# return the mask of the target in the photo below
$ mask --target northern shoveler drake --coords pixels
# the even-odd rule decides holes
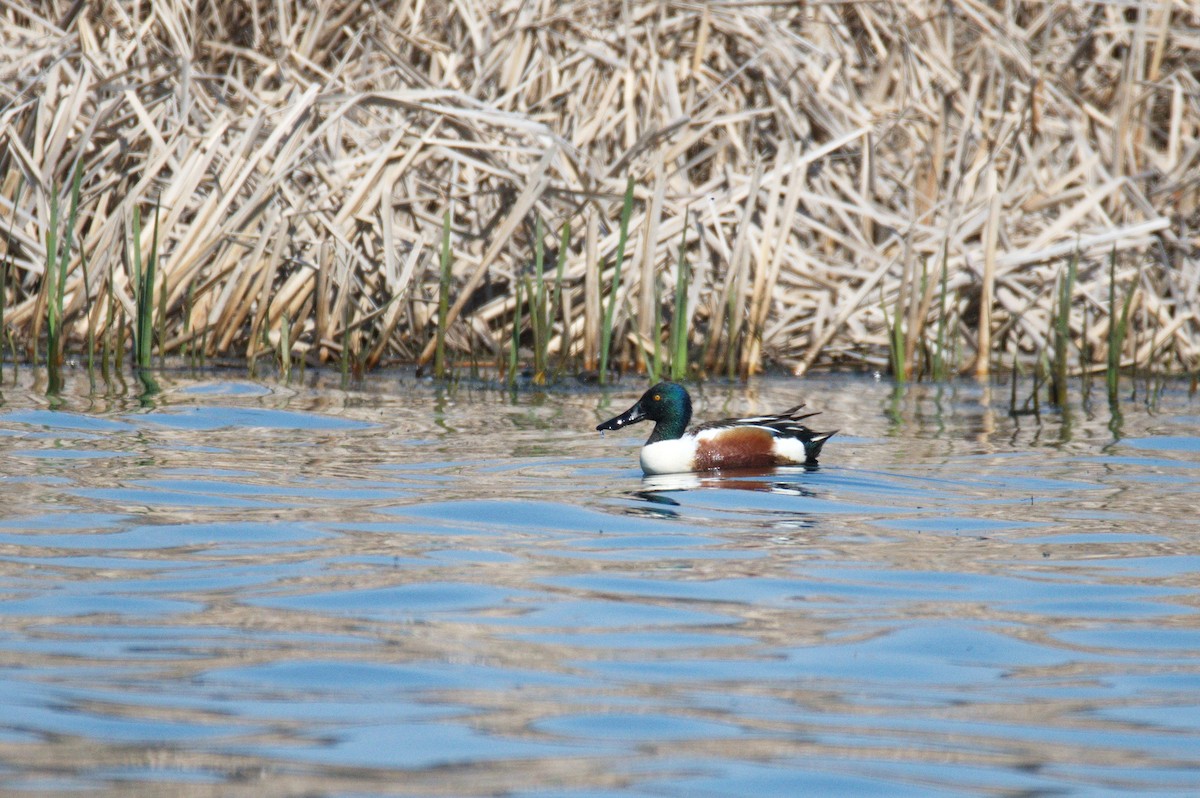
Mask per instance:
[[[780,414],[724,419],[687,428],[692,414],[691,399],[685,388],[677,383],[662,382],[650,388],[629,410],[596,426],[597,431],[616,430],[647,419],[656,423],[640,454],[640,465],[647,475],[679,473],[717,469],[746,469],[798,464],[814,465],[823,445],[837,431],[817,433],[799,422],[817,413],[798,414],[804,404],[798,405]]]

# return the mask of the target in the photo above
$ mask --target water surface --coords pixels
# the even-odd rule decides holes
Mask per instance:
[[[55,403],[6,368],[0,415],[0,791],[13,794],[334,795],[678,796],[839,794],[998,795],[1192,794],[1200,785],[1200,405],[1183,384],[1123,401],[1114,417],[1105,401],[1076,398],[1067,414],[1009,417],[1007,389],[968,384],[896,388],[868,377],[830,376],[705,386],[695,392],[698,418],[757,413],[808,401],[816,428],[840,428],[817,470],[642,479],[636,452],[648,428],[598,436],[594,424],[626,408],[645,384],[510,394],[467,384],[448,389],[393,373],[344,390],[328,375],[286,385],[219,373],[163,377],[164,393],[152,400],[92,394],[80,379]]]

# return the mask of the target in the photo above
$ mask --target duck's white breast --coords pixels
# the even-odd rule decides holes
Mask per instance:
[[[640,454],[640,464],[645,474],[666,474],[692,472],[693,462],[697,447],[697,440],[691,436],[684,436],[683,438],[656,442],[642,447]]]

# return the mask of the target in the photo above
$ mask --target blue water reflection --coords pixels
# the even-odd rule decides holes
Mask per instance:
[[[425,794],[595,797],[844,794],[1192,794],[1200,783],[1200,545],[1195,508],[1200,489],[1200,415],[1184,384],[1164,390],[1153,407],[1129,403],[1117,419],[1084,403],[1042,418],[1010,418],[985,385],[892,386],[851,376],[767,381],[698,391],[701,417],[790,406],[797,391],[845,432],[829,443],[820,469],[642,478],[636,466],[638,436],[592,432],[603,407],[623,406],[644,387],[631,382],[610,392],[506,393],[467,383],[448,389],[393,374],[347,388],[318,374],[292,387],[217,374],[198,379],[167,375],[151,408],[132,398],[63,394],[63,408],[50,411],[30,384],[5,389],[0,430],[0,792],[151,794]]]

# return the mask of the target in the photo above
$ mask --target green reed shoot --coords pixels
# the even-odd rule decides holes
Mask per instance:
[[[657,275],[654,281],[654,310],[652,350],[649,366],[649,374],[650,382],[657,383],[663,366],[662,349],[660,338],[660,332],[662,323],[661,312],[661,296],[662,290]]]
[[[535,217],[535,289],[532,295],[526,283],[526,293],[530,300],[530,312],[534,349],[534,369],[533,382],[538,385],[545,384],[550,322],[548,315],[546,289],[544,275],[544,248],[542,220],[540,216]]]
[[[527,276],[522,278],[522,281],[528,309],[530,331],[533,341],[534,368],[533,380],[534,384],[541,384],[537,376],[541,373],[539,369],[541,365],[539,357],[541,333],[539,321],[541,314],[536,298],[536,290]]]
[[[559,352],[559,371],[561,371],[569,350],[570,329],[568,324],[563,287],[564,269],[570,241],[570,220],[564,222],[561,229],[559,247],[557,257],[553,299],[552,307],[562,321],[563,327]]]
[[[102,341],[101,362],[101,375],[107,386],[109,382],[109,364],[112,353],[115,330],[116,303],[113,293],[113,263],[110,259],[107,278],[104,289],[105,319],[105,330]]]
[[[349,380],[351,364],[351,349],[353,342],[352,320],[353,316],[352,303],[348,296],[346,301],[342,305],[342,327],[341,346],[340,367],[341,383],[344,388],[349,384]],[[343,290],[349,291],[348,286],[344,286]]]
[[[95,353],[95,318],[89,306],[91,301],[90,280],[86,256],[81,247],[80,257],[84,288],[84,294],[87,301],[84,310],[87,322],[87,367],[90,389],[95,391],[94,357]]]
[[[288,313],[284,312],[280,322],[278,351],[280,374],[285,383],[290,381],[291,371],[291,321]]]
[[[886,306],[881,295],[881,310],[884,316],[884,322],[889,335],[889,366],[894,380],[901,385],[906,381],[906,372],[904,360],[904,331],[902,326],[904,313],[898,301],[894,309],[893,317],[889,320]]]
[[[1116,401],[1119,384],[1119,376],[1121,353],[1127,333],[1132,299],[1135,292],[1132,286],[1125,300],[1119,317],[1116,311],[1115,277],[1117,257],[1115,246],[1110,257],[1109,325],[1106,383],[1110,401]]]
[[[165,365],[166,352],[165,351],[167,314],[168,294],[167,280],[163,278],[159,284],[158,295],[158,310],[156,324],[156,336],[159,343],[159,355],[160,367]],[[157,230],[155,235],[157,239]]]
[[[944,250],[942,263],[939,308],[936,337],[936,344],[932,359],[931,372],[932,379],[939,382],[946,380],[948,371],[945,353],[947,320],[947,271]]]
[[[9,335],[5,322],[5,308],[7,304],[8,284],[13,254],[13,248],[10,243],[6,248],[6,255],[0,266],[0,355],[2,355],[3,346],[6,340],[10,341],[10,345],[15,350],[14,339]],[[18,207],[24,186],[24,178],[22,174],[18,179],[13,199],[13,206],[14,212],[11,216],[7,241],[13,242],[13,229],[16,217],[15,209]],[[17,361],[14,353],[14,368]]]
[[[1010,406],[1009,415],[1014,417],[1019,414],[1016,408],[1018,374],[1017,353],[1014,349],[1010,373]]]
[[[612,339],[613,323],[620,285],[625,250],[627,242],[629,222],[632,211],[634,188],[634,181],[631,175],[627,181],[620,221],[619,234],[613,280],[611,284],[609,300],[604,312],[602,320],[599,372],[599,382],[606,385]]]
[[[159,207],[156,202],[150,254],[143,268],[140,243],[141,231],[141,220],[140,207],[135,206],[133,215],[134,263],[134,284],[137,290],[135,299],[137,316],[135,320],[136,367],[140,370],[146,370],[152,366],[151,359],[152,339],[154,330],[154,306],[159,228]]]
[[[1045,348],[1043,347],[1039,349],[1037,360],[1033,369],[1034,383],[1032,395],[1034,415],[1040,417],[1040,390],[1051,370]]]
[[[1090,368],[1092,352],[1088,336],[1088,319],[1089,315],[1085,306],[1082,313],[1081,320],[1082,329],[1081,334],[1081,344],[1079,350],[1079,364],[1082,383],[1082,399],[1085,404],[1089,403],[1092,377]]]
[[[689,282],[689,264],[686,258],[687,211],[685,211],[677,259],[677,269],[673,312],[669,343],[669,352],[671,364],[670,378],[677,381],[686,377],[688,362],[688,334],[687,297]]]
[[[73,243],[74,228],[76,224],[82,175],[82,160],[76,166],[72,183],[71,198],[66,227],[60,247],[57,240],[58,212],[57,192],[53,191],[51,196],[50,225],[47,232],[46,269],[47,311],[47,364],[49,372],[50,390],[56,392],[61,386],[61,367],[63,360],[63,344],[62,337],[64,294],[67,268]]]
[[[136,205],[133,210],[132,227],[132,234],[133,278],[131,282],[131,286],[134,293],[135,309],[140,320],[141,312],[141,303],[140,298],[143,286],[142,269],[142,262],[140,246],[141,226],[141,207]],[[138,355],[140,348],[137,335],[140,330],[140,324],[134,323],[134,346],[135,362],[139,360]]]
[[[1123,338],[1118,332],[1117,324],[1115,288],[1116,252],[1115,246],[1110,255],[1110,279],[1108,303],[1109,319],[1109,325],[1107,347],[1107,362],[1106,377],[1107,391],[1111,402],[1116,398],[1120,355],[1115,345],[1118,337]]]
[[[1071,299],[1078,266],[1079,254],[1075,253],[1068,263],[1065,276],[1060,280],[1057,309],[1054,315],[1054,327],[1055,331],[1054,352],[1053,385],[1055,404],[1061,408],[1067,405],[1067,356],[1070,337],[1070,315]]]
[[[52,186],[49,213],[49,225],[46,232],[46,261],[44,269],[44,293],[46,305],[47,337],[47,366],[50,371],[50,378],[53,383],[58,375],[58,367],[56,355],[59,339],[57,314],[61,313],[61,309],[55,301],[58,272],[58,245],[57,238],[59,219],[59,213],[57,191]]]
[[[348,326],[343,325],[341,347],[339,362],[339,369],[341,380],[341,384],[344,388],[349,382],[350,342],[351,333]]]
[[[894,317],[891,332],[891,346],[892,350],[891,361],[893,372],[898,382],[902,383],[906,382],[908,375],[908,370],[905,358],[906,346],[906,332],[904,326],[904,319],[901,308],[898,304],[894,311]]]
[[[440,380],[445,378],[446,374],[445,351],[445,338],[449,305],[450,280],[452,260],[450,242],[451,214],[448,208],[444,213],[442,242],[440,264],[439,295],[434,367],[434,377]]]
[[[84,311],[87,322],[87,358],[90,389],[94,392],[95,386],[94,365],[95,343],[95,316],[90,309],[91,299],[90,278],[87,261],[86,253],[81,245],[80,252],[80,264],[84,287]],[[73,231],[82,177],[82,161],[77,166],[72,188],[71,232]]]
[[[127,327],[128,320],[123,307],[118,310],[118,321],[115,351],[115,372],[119,374],[123,368],[124,363],[125,349],[124,342],[126,341],[128,332]]]
[[[738,278],[732,274],[735,270],[731,264],[729,268],[731,282],[727,283],[727,289],[725,293],[726,308],[725,313],[726,347],[724,353],[726,361],[726,378],[732,381],[736,378],[736,366],[737,326],[735,322],[736,314],[740,312],[739,292],[736,288],[738,284]]]
[[[512,331],[510,343],[508,366],[506,375],[507,383],[510,388],[515,387],[519,350],[519,341],[521,329],[522,316],[521,309],[522,305],[521,298],[521,280],[514,275],[514,307]]]
[[[195,342],[191,335],[191,322],[194,306],[195,280],[188,282],[188,287],[185,299],[185,305],[182,326],[184,341],[184,354],[190,366],[195,369],[196,361]]]
[[[5,325],[4,312],[7,302],[8,278],[12,253],[10,247],[2,263],[0,263],[0,354],[2,354],[3,346],[7,336],[7,329]],[[8,240],[12,241],[11,228]]]

